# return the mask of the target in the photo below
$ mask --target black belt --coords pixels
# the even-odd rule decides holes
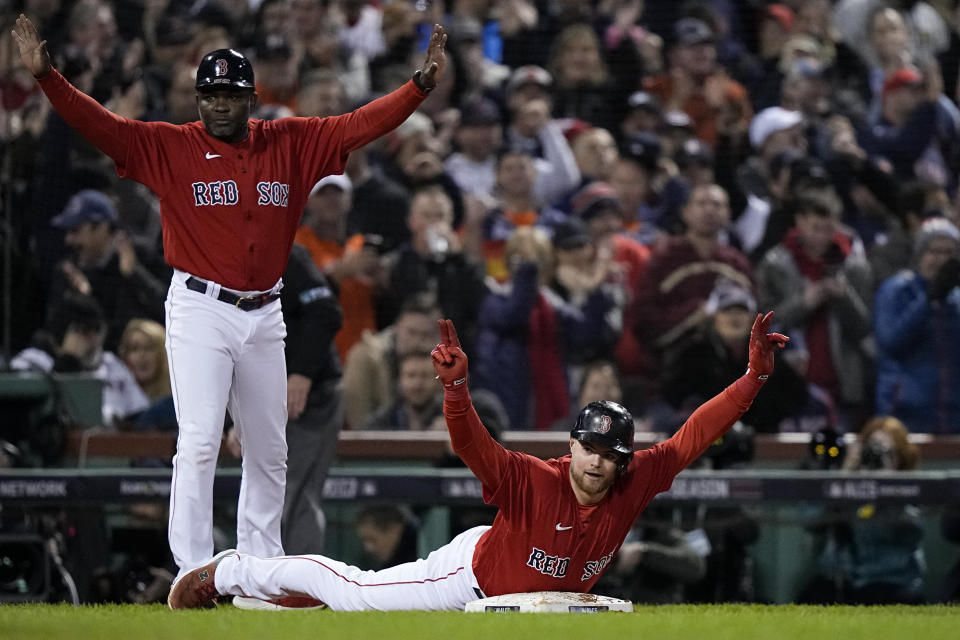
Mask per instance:
[[[232,305],[244,311],[249,311],[258,309],[280,298],[280,293],[267,293],[250,296],[239,296],[221,288],[219,293],[217,299]],[[205,294],[207,290],[208,283],[200,279],[190,276],[185,283],[188,289]]]

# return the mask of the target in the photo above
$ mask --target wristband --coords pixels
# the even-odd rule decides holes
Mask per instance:
[[[420,91],[424,93],[428,93],[432,91],[435,87],[427,87],[423,84],[422,77],[422,70],[419,69],[413,74],[412,79],[414,83]]]

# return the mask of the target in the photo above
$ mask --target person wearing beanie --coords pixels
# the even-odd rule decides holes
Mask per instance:
[[[912,266],[885,280],[876,293],[874,319],[877,348],[876,413],[883,415],[892,415],[902,420],[911,432],[944,433],[960,433],[960,347],[952,338],[960,328],[960,230],[946,218],[934,217],[925,221],[915,235]]]

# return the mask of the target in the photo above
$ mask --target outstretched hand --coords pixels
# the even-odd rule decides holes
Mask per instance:
[[[431,89],[436,86],[446,69],[446,62],[445,47],[447,40],[447,35],[441,25],[435,23],[429,42],[424,63],[421,70],[421,81],[426,89]]]
[[[462,386],[466,381],[468,360],[466,354],[463,352],[452,320],[447,319],[438,321],[441,337],[441,341],[431,353],[431,357],[437,377],[446,389]]]
[[[768,333],[774,314],[771,310],[765,315],[758,313],[751,331],[749,346],[749,370],[757,375],[759,379],[764,380],[772,373],[774,365],[774,352],[776,348],[783,348],[790,339],[788,336],[778,333]]]
[[[30,19],[21,13],[17,19],[15,28],[10,32],[18,46],[20,55],[25,67],[36,77],[42,77],[48,74],[51,68],[50,57],[46,48],[46,40],[41,40],[38,31]]]

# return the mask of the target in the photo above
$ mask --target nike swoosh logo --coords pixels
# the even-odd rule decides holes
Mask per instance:
[[[209,160],[209,159],[218,158],[222,156],[219,154],[213,154],[209,152],[205,153],[205,158]]]
[[[557,523],[555,529],[556,527],[556,531],[564,531],[572,529],[572,525],[570,526],[563,526],[559,523]]]

